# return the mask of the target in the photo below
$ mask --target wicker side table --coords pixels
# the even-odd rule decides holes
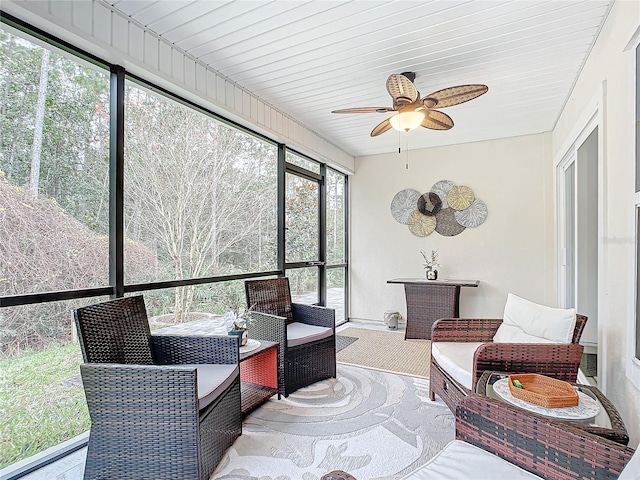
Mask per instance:
[[[567,424],[583,429],[591,433],[608,439],[624,445],[628,445],[629,439],[628,432],[620,415],[612,403],[597,388],[592,386],[572,383],[577,390],[584,393],[594,399],[600,407],[600,412],[595,418],[588,421],[562,420],[551,420],[558,423]],[[486,371],[479,379],[476,388],[476,393],[507,403],[504,399],[494,392],[493,388],[493,384],[497,381],[508,376],[506,373],[490,371]],[[538,415],[536,414],[528,411],[528,415]]]
[[[280,394],[278,386],[278,363],[279,343],[264,340],[260,340],[260,347],[255,350],[245,353],[240,353],[241,402],[243,415],[246,415],[256,408],[264,403],[276,393],[280,400]]]

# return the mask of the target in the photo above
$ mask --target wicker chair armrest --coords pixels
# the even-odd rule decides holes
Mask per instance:
[[[436,321],[432,326],[431,341],[434,342],[491,342],[495,333],[502,322],[502,319],[483,319],[461,318],[443,318]]]
[[[191,336],[184,336],[156,334],[151,336],[152,346],[157,363],[163,365],[192,364],[239,364],[238,338],[223,335]]]
[[[548,343],[540,344],[518,343],[495,343],[491,342],[479,346],[474,354],[473,388],[482,374],[482,373],[489,370],[514,373],[537,373],[570,382],[576,382],[578,370],[582,356],[583,346],[575,344],[558,344]]]
[[[295,303],[291,303],[292,311],[294,321],[316,326],[331,328],[335,328],[335,309],[313,305]]]
[[[280,343],[281,353],[286,346],[286,318],[274,315],[258,312],[251,312],[251,321],[249,321],[247,325],[249,338],[271,341]]]
[[[634,453],[632,449],[607,439],[597,436],[564,422],[560,422],[527,412],[514,406],[473,393],[459,402],[456,408],[456,438],[472,444],[545,479],[554,480],[566,480],[580,478],[596,478],[600,480],[617,478]]]
[[[196,368],[173,366],[85,363],[80,365],[80,369],[87,402],[90,406],[94,404],[100,406],[99,413],[106,415],[113,414],[114,420],[121,417],[123,423],[127,413],[135,412],[141,416],[151,416],[156,415],[155,422],[165,422],[164,416],[172,416],[176,411],[183,410],[183,417],[186,411],[198,412],[197,395]]]

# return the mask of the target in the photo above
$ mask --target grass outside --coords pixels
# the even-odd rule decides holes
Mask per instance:
[[[83,389],[79,379],[79,365],[83,362],[77,341],[67,344],[54,346],[43,352],[25,353],[17,357],[0,361],[0,469],[60,443],[88,430],[90,426],[90,422]],[[68,382],[73,378],[76,382]]]

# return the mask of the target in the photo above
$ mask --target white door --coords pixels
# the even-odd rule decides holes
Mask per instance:
[[[575,307],[577,312],[587,316],[588,320],[580,342],[585,348],[585,354],[597,356],[598,344],[598,289],[600,204],[599,199],[599,159],[598,130],[597,125],[586,129],[567,153],[558,168],[559,204],[560,227],[559,232],[560,253],[559,278],[559,302],[562,307]],[[594,356],[584,358],[595,369]],[[591,376],[598,376],[592,372]]]

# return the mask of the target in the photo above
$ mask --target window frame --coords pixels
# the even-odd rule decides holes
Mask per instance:
[[[640,248],[640,26],[632,34],[624,52],[631,56],[629,60],[630,67],[629,78],[629,97],[635,100],[629,116],[631,146],[629,144],[630,152],[634,167],[634,184],[630,214],[632,218],[630,224],[633,229],[630,233],[633,240],[631,253],[633,260],[633,270],[630,276],[629,309],[627,328],[626,377],[640,390]]]
[[[22,36],[33,42],[96,65],[110,72],[109,183],[109,284],[99,287],[16,295],[0,296],[0,308],[94,297],[118,298],[132,293],[193,285],[285,275],[284,248],[284,184],[286,145],[276,140],[231,120],[184,97],[130,72],[120,65],[112,64],[53,35],[0,10],[0,22],[10,33]],[[126,81],[134,81],[153,91],[168,97],[173,101],[180,103],[242,132],[277,146],[277,161],[278,177],[277,186],[278,224],[277,228],[278,250],[277,269],[268,271],[250,272],[238,274],[134,284],[125,284],[124,276],[124,102]],[[86,446],[89,434],[85,433],[60,444],[55,452],[45,451],[15,464],[15,468],[8,472],[8,479],[18,478],[54,462],[67,455]],[[347,268],[348,236],[348,175],[332,169],[345,176],[345,264],[338,265],[345,268],[345,302],[348,306],[348,272]],[[321,227],[318,240],[322,257],[324,257],[324,202],[327,198],[321,193]],[[292,149],[290,151],[320,165],[322,178],[328,165]],[[325,269],[322,265],[320,279],[321,303],[326,293]],[[304,170],[291,164],[292,169]],[[344,317],[349,318],[346,308]]]

